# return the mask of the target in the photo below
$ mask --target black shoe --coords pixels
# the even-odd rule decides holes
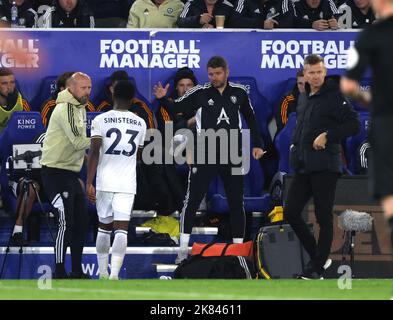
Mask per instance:
[[[88,280],[92,278],[89,275],[82,272],[72,272],[69,274],[69,278],[72,279],[77,279]]]
[[[315,267],[315,265],[310,261],[306,267],[304,272],[296,278],[299,279],[307,280],[318,279],[324,279],[323,275],[324,269]]]
[[[18,232],[13,234],[10,240],[10,246],[20,247],[23,246],[28,246],[29,243],[23,239],[23,234],[22,232]]]

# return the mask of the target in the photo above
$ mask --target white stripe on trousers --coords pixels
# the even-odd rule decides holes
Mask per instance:
[[[366,143],[362,145],[360,149],[360,157],[361,167],[364,168],[368,168],[368,165],[366,155],[367,149],[370,148],[370,144],[368,143]]]
[[[66,229],[66,225],[64,208],[64,204],[60,194],[57,194],[54,199],[52,203],[53,206],[58,210],[59,216],[59,227],[56,239],[55,250],[56,263],[63,263],[64,261],[63,253],[64,247],[64,241]]]
[[[183,208],[181,213],[180,222],[180,232],[183,233],[184,233],[184,228],[185,214],[189,199],[190,190],[190,186],[191,174],[192,168],[190,168],[189,171],[188,179],[188,183],[187,192],[184,201]]]
[[[244,270],[245,274],[247,279],[252,279],[251,274],[248,267],[247,263],[244,257],[242,256],[237,256],[238,259],[240,264]]]
[[[243,239],[244,241],[246,230],[246,223],[247,223],[246,219],[246,215],[244,205],[244,195],[243,193],[242,209],[243,218],[244,222],[243,235]]]

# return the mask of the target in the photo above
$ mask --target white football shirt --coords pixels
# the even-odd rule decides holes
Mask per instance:
[[[136,167],[138,146],[143,146],[146,132],[146,125],[143,119],[131,112],[127,111],[112,110],[97,116],[92,122],[91,133],[91,137],[102,137],[102,143],[97,170],[96,181],[96,190],[111,192],[131,193],[136,195],[136,187],[137,183],[136,176]]]

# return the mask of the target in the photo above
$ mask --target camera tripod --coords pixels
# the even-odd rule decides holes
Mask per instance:
[[[45,210],[40,197],[36,186],[34,182],[31,178],[32,165],[34,157],[39,156],[42,152],[34,152],[28,151],[23,154],[19,156],[15,157],[9,157],[7,160],[7,174],[9,178],[10,176],[9,167],[11,167],[13,171],[13,161],[18,160],[25,160],[27,167],[24,173],[24,177],[19,181],[21,198],[17,205],[16,212],[17,217],[22,212],[23,221],[24,223],[25,217],[30,213],[27,210],[27,202],[32,188],[42,213],[46,218],[47,226],[54,244],[55,242],[49,220],[49,213],[45,212]],[[12,235],[12,231],[11,230],[0,273],[0,279],[2,278],[8,255],[10,251]],[[19,246],[19,254],[18,275],[18,279],[20,279],[22,267],[23,253],[23,239]]]

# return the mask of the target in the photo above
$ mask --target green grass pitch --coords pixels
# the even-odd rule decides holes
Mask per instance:
[[[249,300],[256,299],[260,300],[301,299],[332,299],[347,300],[354,299],[389,300],[393,299],[393,280],[352,280],[351,289],[339,289],[338,280],[315,280],[309,281],[297,280],[173,280],[122,280],[118,281],[100,280],[52,280],[52,289],[39,289],[37,280],[0,280],[0,299],[7,299],[14,300],[18,299],[91,300],[107,299],[122,300],[224,300]]]

